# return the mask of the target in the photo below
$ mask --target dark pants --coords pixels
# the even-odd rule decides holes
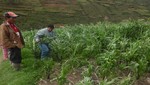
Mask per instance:
[[[21,54],[21,49],[17,47],[13,47],[15,48],[9,48],[8,51],[8,55],[11,62],[16,64],[20,64],[22,59]]]

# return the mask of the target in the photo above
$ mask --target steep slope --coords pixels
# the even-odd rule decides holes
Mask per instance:
[[[150,1],[148,0],[70,0],[24,0],[25,1],[18,0],[14,0],[17,2],[12,3],[6,1],[0,0],[0,14],[2,15],[3,12],[8,11],[14,11],[20,15],[21,15],[19,22],[20,23],[19,25],[23,28],[39,28],[44,26],[48,24],[48,23],[61,24],[68,24],[87,23],[94,23],[100,21],[105,21],[105,20],[114,22],[123,21],[121,20],[132,18],[130,19],[149,18],[150,16],[150,5],[149,7]],[[0,17],[0,20],[2,20],[2,17]]]

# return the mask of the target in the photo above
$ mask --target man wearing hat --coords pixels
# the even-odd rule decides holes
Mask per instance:
[[[21,69],[20,68],[21,60],[22,60],[21,53],[21,48],[25,47],[24,46],[24,41],[21,33],[19,29],[15,24],[16,18],[19,16],[17,15],[13,12],[5,12],[4,15],[5,20],[0,26],[0,46],[2,46],[4,48],[8,49],[8,56],[10,60],[13,67],[17,70]]]

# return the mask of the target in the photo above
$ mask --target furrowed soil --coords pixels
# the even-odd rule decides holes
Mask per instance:
[[[126,19],[137,19],[142,18],[146,19],[150,17],[150,0],[70,0],[23,0],[16,0],[13,2],[9,2],[2,0],[0,0],[0,15],[2,15],[2,13],[8,11],[13,11],[20,15],[20,16],[18,19],[19,27],[21,27],[30,30],[30,28],[40,28],[50,23],[52,23],[56,25],[56,26],[60,26],[64,24],[82,24],[95,23],[100,21],[104,21],[119,22]],[[3,19],[2,16],[0,17],[0,21],[4,20]]]

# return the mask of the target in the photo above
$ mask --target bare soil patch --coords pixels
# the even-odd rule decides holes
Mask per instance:
[[[150,73],[148,73],[146,74],[136,81],[134,85],[150,85]]]

